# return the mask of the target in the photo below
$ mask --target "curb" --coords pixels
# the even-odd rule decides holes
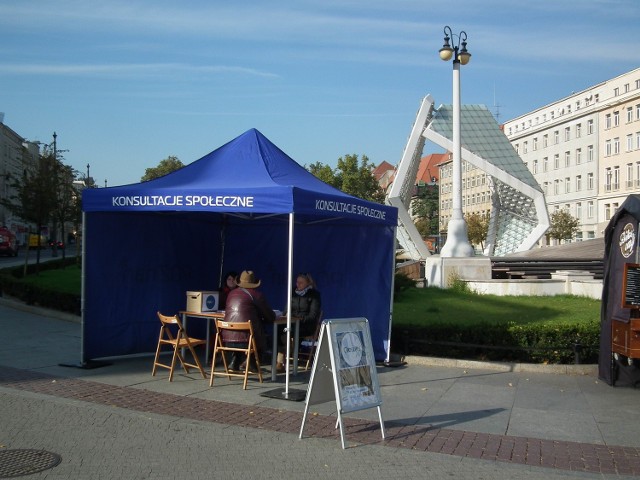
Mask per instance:
[[[60,320],[77,323],[81,323],[81,317],[73,314],[44,308],[32,305],[28,305],[21,301],[11,297],[0,296],[0,305],[6,306],[15,309],[42,316],[53,318]]]
[[[593,376],[597,378],[598,372],[598,364],[592,364],[565,365],[557,364],[534,364],[522,363],[488,362],[432,357],[410,356],[406,356],[405,360],[409,365],[436,366],[451,368],[472,369],[485,369],[506,372],[534,373]]]

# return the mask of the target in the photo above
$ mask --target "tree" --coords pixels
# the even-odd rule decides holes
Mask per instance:
[[[564,240],[572,240],[579,230],[579,220],[574,217],[565,209],[561,209],[552,213],[550,221],[550,226],[546,234],[550,238],[555,239],[559,241]]]
[[[489,213],[482,214],[475,212],[464,216],[467,223],[468,237],[469,241],[473,244],[480,245],[481,249],[484,250],[484,243],[487,237],[489,227],[490,215]]]
[[[58,159],[56,159],[53,166],[54,180],[56,184],[54,187],[55,203],[52,215],[55,230],[55,222],[60,228],[61,240],[66,241],[65,223],[70,222],[78,223],[81,210],[81,206],[80,197],[73,184],[77,172],[72,167],[65,165]],[[66,258],[66,249],[63,249],[63,258]],[[54,251],[55,253],[56,245],[54,241]]]
[[[9,176],[9,183],[14,193],[9,198],[2,200],[3,204],[15,215],[30,223],[35,224],[39,243],[42,227],[46,226],[51,218],[56,205],[57,198],[56,193],[58,186],[56,179],[57,160],[52,153],[48,152],[40,157],[35,165],[24,169],[21,177]],[[36,274],[39,270],[40,250],[38,247],[36,259]],[[27,250],[29,241],[27,236]]]
[[[323,181],[346,193],[362,199],[379,203],[383,203],[385,196],[383,191],[379,185],[372,172],[374,166],[369,161],[368,157],[364,154],[359,161],[358,155],[353,154],[338,158],[338,166],[334,169],[317,161],[306,169]]]
[[[422,238],[439,234],[439,194],[437,185],[426,185],[423,187],[419,187],[417,198],[412,202],[411,211],[412,215],[415,219],[415,225]]]
[[[175,156],[170,156],[165,159],[160,161],[157,167],[153,167],[145,169],[145,174],[141,178],[141,182],[152,180],[163,176],[174,171],[178,170],[185,165]]]

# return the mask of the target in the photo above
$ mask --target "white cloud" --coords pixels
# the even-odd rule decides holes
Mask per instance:
[[[35,64],[0,64],[0,73],[22,75],[46,75],[69,76],[134,76],[175,74],[179,75],[188,74],[226,74],[272,78],[279,78],[276,74],[249,68],[222,65],[200,66],[172,63],[140,64]]]

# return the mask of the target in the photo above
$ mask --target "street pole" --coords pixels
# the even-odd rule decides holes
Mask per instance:
[[[468,239],[467,225],[462,213],[462,190],[461,123],[460,66],[468,63],[471,55],[466,49],[467,34],[463,31],[458,35],[453,35],[449,26],[444,29],[445,35],[445,43],[440,52],[441,59],[447,61],[453,58],[453,97],[452,140],[453,144],[452,159],[452,185],[453,189],[452,208],[452,216],[448,223],[447,232],[447,239],[440,252],[440,257],[474,257],[474,250]],[[448,42],[450,37],[453,41],[454,36],[458,36],[458,44],[451,47]],[[463,49],[459,51],[461,39]]]

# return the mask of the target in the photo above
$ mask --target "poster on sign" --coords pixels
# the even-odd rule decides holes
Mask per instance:
[[[348,320],[339,322],[332,322],[330,330],[332,340],[331,345],[334,351],[334,357],[337,361],[337,379],[339,395],[339,404],[342,412],[349,412],[374,407],[382,403],[379,392],[377,377],[368,326],[368,322],[359,320]]]

